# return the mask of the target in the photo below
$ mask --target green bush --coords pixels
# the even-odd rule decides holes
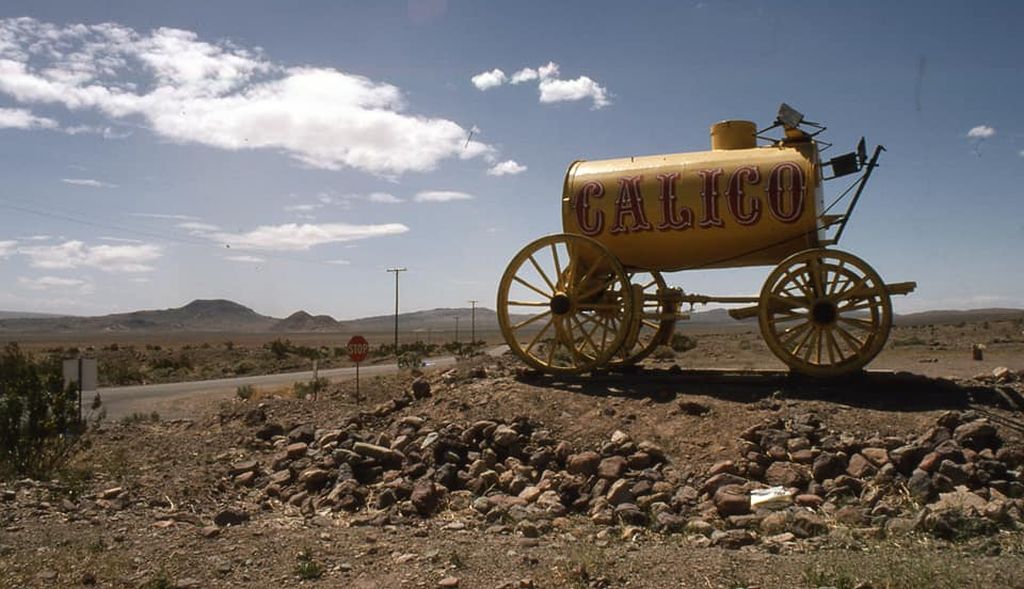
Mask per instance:
[[[311,397],[315,399],[319,398],[319,393],[325,389],[329,383],[328,379],[324,378],[319,378],[306,382],[296,382],[293,386],[293,390],[297,398],[304,399]]]
[[[236,388],[236,394],[239,399],[243,400],[247,400],[251,399],[255,391],[253,385],[243,385]]]
[[[17,344],[10,343],[0,352],[0,476],[7,477],[15,475],[46,478],[65,465],[85,430],[85,423],[79,420],[77,390],[74,386],[64,387],[58,357],[42,363],[37,362],[21,351]]]
[[[275,357],[278,360],[284,360],[292,349],[291,341],[286,339],[284,340],[278,338],[266,345],[266,346]]]
[[[399,369],[413,370],[417,370],[425,366],[422,353],[415,351],[408,351],[401,354],[398,359],[397,364]]]

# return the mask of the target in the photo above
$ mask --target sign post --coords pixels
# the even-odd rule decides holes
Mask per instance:
[[[82,401],[83,391],[96,392],[98,382],[97,373],[97,363],[96,359],[79,358],[75,359],[68,359],[63,361],[63,379],[65,390],[74,382],[77,388],[78,396],[78,405],[79,421],[81,421],[83,412],[82,405]]]
[[[347,350],[351,361],[355,362],[356,368],[356,403],[361,402],[360,393],[360,380],[359,373],[360,363],[365,360],[369,350],[369,345],[367,340],[363,337],[359,335],[355,335],[348,341]]]

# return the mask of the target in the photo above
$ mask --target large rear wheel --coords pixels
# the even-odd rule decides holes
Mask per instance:
[[[627,274],[631,282],[634,296],[633,318],[630,331],[622,345],[609,362],[610,367],[621,368],[635,364],[646,358],[660,345],[667,343],[674,329],[678,302],[670,302],[668,285],[659,271],[628,270]]]
[[[794,254],[779,264],[768,277],[761,291],[759,303],[759,324],[763,337],[773,353],[795,371],[814,377],[836,377],[859,370],[877,356],[888,338],[892,321],[891,300],[882,279],[866,262],[851,254],[837,250],[813,249]]]
[[[623,343],[629,333],[634,296],[627,274],[617,259],[599,242],[583,236],[571,234],[557,234],[541,238],[525,246],[511,261],[500,281],[497,302],[498,321],[505,340],[515,354],[532,367],[553,374],[581,374],[606,364]]]

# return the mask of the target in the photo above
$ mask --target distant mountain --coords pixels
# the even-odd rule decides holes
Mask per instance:
[[[314,316],[304,311],[300,310],[274,324],[273,331],[294,332],[326,332],[339,331],[339,323],[331,317],[327,315],[320,315]]]
[[[938,310],[899,315],[895,319],[896,325],[908,325],[943,324],[963,322],[1012,320],[1017,319],[1024,319],[1024,309],[998,308],[982,308],[984,309],[961,310]]]
[[[456,329],[456,317],[458,317],[458,328],[468,334],[470,330],[473,313],[471,308],[441,308],[429,310],[398,314],[401,331],[452,330]],[[387,331],[394,328],[394,314],[377,316],[339,322],[340,329],[347,332],[355,331],[376,332]],[[498,330],[497,313],[489,308],[477,307],[475,311],[475,321],[477,330]]]
[[[158,310],[147,310],[93,317],[59,316],[28,313],[0,312],[0,333],[119,332],[169,332],[330,333],[383,333],[394,329],[394,315],[383,315],[351,320],[338,321],[327,315],[313,315],[301,310],[283,319],[261,315],[249,308],[228,300],[194,300],[183,307]],[[469,335],[473,313],[470,308],[442,308],[399,314],[401,332],[454,331],[457,323],[460,332]],[[954,310],[930,311],[896,316],[895,321],[897,325],[914,325],[952,323],[964,321],[991,321],[1024,318],[1024,310],[995,308],[960,311]],[[690,320],[682,324],[706,327],[756,324],[756,318],[738,322],[730,317],[726,309],[712,309],[705,311],[692,311]],[[477,331],[492,331],[498,329],[497,313],[493,310],[478,306],[474,312]]]
[[[0,310],[0,320],[7,319],[26,319],[49,318],[63,317],[65,315],[43,313],[12,311],[4,311]]]
[[[249,308],[229,300],[196,300],[182,307],[160,310],[147,310],[93,317],[56,317],[0,319],[0,331],[27,332],[53,332],[76,331],[99,332],[134,331],[235,331],[250,332],[267,331],[276,323],[276,319],[261,315]]]

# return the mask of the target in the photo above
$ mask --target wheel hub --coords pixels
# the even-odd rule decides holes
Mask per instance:
[[[811,309],[811,316],[816,323],[823,325],[829,325],[835,322],[838,316],[836,305],[830,301],[819,301],[814,303]]]
[[[557,316],[568,314],[571,309],[572,305],[570,298],[565,293],[557,293],[551,298],[549,307],[552,313]]]

